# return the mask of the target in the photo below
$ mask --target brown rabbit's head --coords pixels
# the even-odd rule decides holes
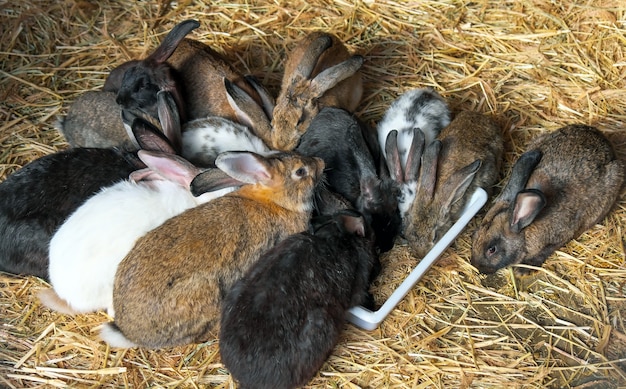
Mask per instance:
[[[305,132],[311,121],[323,106],[334,106],[352,111],[359,105],[362,94],[362,82],[358,71],[363,63],[363,57],[357,55],[351,56],[343,44],[333,35],[321,32],[316,32],[307,36],[289,56],[287,60],[280,93],[273,112],[272,125],[273,129],[271,147],[280,150],[291,150],[295,148],[301,135]]]
[[[542,157],[542,153],[537,148],[521,155],[513,167],[510,179],[493,206],[486,214],[473,237],[471,262],[481,273],[490,274],[506,266],[520,263],[527,256],[527,246],[524,229],[545,205],[545,200],[540,192],[533,190],[523,190],[530,176]]]
[[[239,195],[253,198],[257,201],[276,204],[286,209],[298,212],[307,212],[313,209],[313,191],[323,175],[324,163],[322,159],[314,157],[307,157],[294,153],[276,153],[264,157],[252,152],[227,152],[219,155],[215,161],[216,166],[237,180],[251,184],[243,187],[238,191]]]

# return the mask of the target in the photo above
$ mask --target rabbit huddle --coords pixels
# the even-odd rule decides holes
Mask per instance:
[[[453,115],[443,97],[430,88],[409,90],[393,101],[374,129],[354,115],[364,93],[360,71],[365,58],[351,53],[335,35],[322,32],[309,33],[287,55],[280,92],[276,99],[252,75],[243,75],[208,45],[186,37],[201,24],[188,19],[175,26],[148,58],[129,61],[112,70],[102,90],[80,95],[56,124],[72,148],[31,162],[0,184],[0,271],[35,275],[49,281],[53,288],[40,292],[42,303],[60,312],[74,314],[106,309],[114,321],[105,324],[100,336],[112,346],[157,348],[202,342],[218,334],[223,362],[243,387],[291,388],[308,383],[337,343],[348,309],[355,305],[376,306],[368,288],[380,268],[378,257],[403,238],[416,257],[423,257],[459,217],[477,187],[492,193],[501,176],[504,147],[502,130],[491,116],[466,110]],[[471,263],[484,274],[515,264],[539,266],[556,250],[604,218],[618,198],[624,179],[624,162],[616,159],[611,143],[596,128],[574,124],[535,139],[513,167],[510,178],[474,234]]]

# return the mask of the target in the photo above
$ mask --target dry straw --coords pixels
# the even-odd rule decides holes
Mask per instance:
[[[257,75],[273,92],[277,92],[285,52],[307,32],[318,29],[334,32],[352,49],[364,54],[366,92],[358,112],[364,120],[374,125],[394,98],[410,88],[429,86],[440,92],[455,110],[475,110],[494,114],[501,123],[506,142],[505,174],[532,137],[578,121],[596,126],[613,139],[621,157],[626,156],[626,7],[622,0],[578,1],[543,0],[467,1],[446,0],[413,2],[320,0],[281,2],[172,1],[140,2],[125,0],[104,2],[35,0],[0,1],[0,179],[36,158],[68,147],[53,125],[56,119],[81,92],[100,88],[109,70],[128,59],[146,56],[176,23],[187,18],[199,19],[201,27],[190,34],[228,56],[241,71]],[[316,388],[609,388],[626,387],[626,260],[625,256],[626,198],[623,193],[613,212],[599,224],[552,255],[543,268],[520,279],[507,270],[490,277],[480,276],[468,263],[472,223],[378,329],[367,333],[348,324],[341,341],[309,386]],[[42,308],[35,293],[46,284],[37,278],[0,275],[0,387],[234,387],[232,380],[220,362],[217,341],[165,350],[112,350],[97,339],[98,326],[110,319],[102,313],[69,317]],[[384,270],[373,290],[381,301],[400,283],[417,262],[401,244],[383,258]]]

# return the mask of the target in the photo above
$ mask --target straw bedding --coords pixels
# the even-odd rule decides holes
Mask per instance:
[[[68,0],[64,1],[0,0],[0,179],[32,160],[68,147],[53,123],[83,91],[100,89],[109,70],[128,59],[146,56],[179,20],[197,18],[202,26],[189,35],[225,54],[242,72],[255,74],[274,93],[278,91],[284,54],[306,33],[319,28],[336,33],[349,48],[364,55],[365,96],[357,112],[367,122],[375,125],[394,98],[410,88],[431,86],[443,95],[454,111],[465,109],[495,114],[502,127],[506,145],[504,176],[532,138],[575,121],[596,126],[613,140],[620,158],[626,156],[626,7],[621,0],[564,1],[556,0],[466,1],[448,0],[416,2],[317,0],[283,2],[171,1],[145,2]],[[340,342],[309,386],[313,388],[561,388],[626,388],[626,260],[625,256],[626,198],[623,191],[612,212],[598,225],[557,251],[539,270],[519,278],[507,269],[491,276],[481,276],[469,264],[471,233],[478,222],[474,220],[377,330],[367,332],[347,324]],[[41,307],[35,292],[47,285],[37,278],[0,275],[0,387],[235,387],[233,381],[220,362],[216,338],[203,344],[154,351],[141,349],[110,349],[96,337],[99,326],[110,319],[102,312],[70,318]],[[372,290],[382,302],[418,262],[401,243],[381,259],[385,269]]]

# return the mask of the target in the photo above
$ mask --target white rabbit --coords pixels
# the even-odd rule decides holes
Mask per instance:
[[[51,240],[49,273],[52,289],[41,290],[39,296],[44,305],[63,313],[72,314],[90,312],[101,309],[107,309],[109,315],[114,317],[112,297],[114,278],[119,263],[133,247],[136,240],[168,219],[190,208],[234,190],[239,183],[213,168],[204,172],[180,157],[172,154],[139,150],[138,155],[148,168],[131,173],[131,179],[122,181],[110,187],[105,188],[82,205],[60,227]],[[195,197],[190,190],[193,180],[206,181],[208,177],[213,183],[202,182],[202,187],[209,187],[215,190]]]

